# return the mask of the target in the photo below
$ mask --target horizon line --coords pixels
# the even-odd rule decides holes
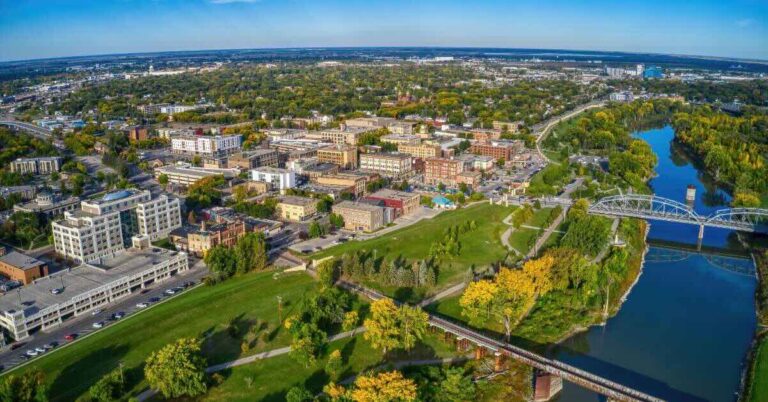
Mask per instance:
[[[309,50],[326,49],[330,50],[337,49],[457,49],[493,49],[516,50],[539,50],[593,53],[599,52],[632,55],[645,55],[679,57],[683,57],[724,61],[731,61],[746,62],[758,64],[768,64],[768,59],[751,58],[673,53],[639,52],[611,50],[583,49],[553,48],[498,47],[492,46],[485,47],[477,46],[420,46],[416,45],[402,46],[311,46],[289,47],[266,47],[244,48],[219,48],[188,50],[183,49],[177,50],[143,51],[116,53],[78,54],[74,55],[23,59],[0,60],[0,65],[14,63],[44,61],[96,57],[111,57],[137,55],[153,55],[167,53],[198,52],[231,51],[266,50]]]

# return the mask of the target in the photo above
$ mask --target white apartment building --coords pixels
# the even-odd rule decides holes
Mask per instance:
[[[18,158],[10,163],[10,170],[17,173],[24,174],[42,175],[49,174],[53,172],[57,172],[61,170],[61,157],[39,157],[37,158]]]
[[[208,156],[216,156],[227,155],[241,151],[241,143],[242,139],[240,135],[218,135],[216,136],[182,136],[171,139],[171,147],[173,153],[182,154]]]
[[[124,249],[123,239],[119,212],[113,212],[102,215],[97,215],[82,211],[67,211],[63,220],[55,221],[52,224],[55,251],[59,254],[80,263],[94,261],[99,259],[112,257]]]
[[[137,225],[139,234],[147,236],[152,241],[165,238],[174,230],[181,227],[181,212],[179,199],[169,197],[164,194],[145,202],[137,204],[136,209]]]
[[[153,241],[167,236],[173,230],[181,227],[180,200],[163,195],[152,199],[150,191],[122,190],[105,195],[99,200],[83,201],[79,211],[66,212],[64,219],[52,223],[55,249],[57,253],[79,262],[88,262],[113,256],[124,249],[135,234],[145,236]]]
[[[274,187],[280,190],[296,187],[296,181],[295,172],[289,170],[270,167],[262,167],[251,170],[251,179],[254,181],[269,183]]]
[[[412,171],[412,159],[410,155],[404,154],[394,154],[375,153],[371,154],[360,154],[360,170],[377,173],[385,177],[400,178],[409,175]]]

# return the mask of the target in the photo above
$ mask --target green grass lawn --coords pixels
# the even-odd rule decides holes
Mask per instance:
[[[313,367],[307,368],[291,359],[288,355],[278,356],[228,370],[222,373],[225,379],[220,385],[211,388],[201,400],[208,401],[284,401],[286,392],[293,386],[302,385],[315,394],[321,392],[324,385],[332,380],[324,370],[328,355],[335,350],[341,350],[344,365],[340,380],[389,362],[416,359],[440,358],[453,356],[455,353],[452,347],[438,339],[438,335],[428,333],[428,336],[409,353],[397,351],[390,355],[386,363],[382,358],[381,352],[372,348],[362,335],[330,343],[324,354]]]
[[[553,208],[542,208],[535,211],[533,217],[524,224],[531,226],[540,227],[544,228],[545,222],[549,216]]]
[[[446,256],[441,260],[436,287],[441,288],[464,280],[468,271],[471,266],[482,267],[503,259],[507,253],[499,238],[507,227],[502,221],[511,212],[512,208],[486,203],[481,203],[469,207],[443,213],[430,220],[424,220],[410,226],[367,241],[351,241],[311,255],[314,259],[330,256],[340,256],[345,253],[359,250],[376,251],[377,255],[392,258],[399,256],[409,260],[427,259],[432,243],[443,239],[445,228],[475,219],[477,228],[460,236],[461,252],[459,256]],[[395,296],[394,289],[386,289],[374,283],[368,283],[369,286],[375,287],[389,295]]]
[[[524,254],[528,252],[532,246],[531,239],[537,238],[539,234],[543,234],[543,230],[539,231],[534,229],[527,229],[522,227],[514,230],[510,236],[509,240],[509,244],[513,247],[520,252]]]
[[[759,402],[768,401],[768,336],[763,336],[756,353],[754,357],[754,361],[751,376],[750,375],[749,394],[748,392],[750,402]]]
[[[226,329],[228,323],[236,319],[239,325],[246,326],[259,320],[266,328],[259,342],[249,354],[290,344],[290,336],[278,321],[276,296],[283,297],[283,318],[301,305],[301,300],[314,292],[315,282],[304,273],[285,274],[274,277],[272,271],[249,274],[234,278],[214,286],[199,287],[135,316],[126,319],[73,344],[35,361],[25,368],[38,368],[44,371],[47,379],[51,384],[51,399],[55,401],[73,401],[87,394],[87,389],[102,376],[122,363],[129,378],[134,378],[130,385],[134,394],[146,387],[141,374],[143,362],[150,353],[179,338],[205,336],[204,347],[210,365],[240,357],[240,339],[233,339]]]

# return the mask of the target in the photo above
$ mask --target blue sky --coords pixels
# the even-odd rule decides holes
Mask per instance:
[[[666,53],[768,59],[768,0],[645,0],[627,1],[467,0],[463,1],[403,0],[376,1],[266,0],[0,0],[0,57],[1,61],[66,56],[154,51],[278,47],[375,46],[448,46],[573,49]]]

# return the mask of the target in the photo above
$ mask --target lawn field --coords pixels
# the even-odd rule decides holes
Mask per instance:
[[[542,209],[535,210],[532,218],[528,220],[525,224],[531,226],[540,227],[544,230],[544,225],[551,212],[555,208],[540,208]]]
[[[522,227],[514,230],[510,236],[509,240],[509,244],[513,247],[520,252],[524,254],[528,252],[533,245],[532,240],[536,238],[541,234],[543,234],[543,230],[539,231],[539,230],[523,228]]]
[[[291,359],[287,354],[259,361],[255,363],[237,367],[222,373],[225,379],[220,385],[211,388],[201,401],[245,401],[280,402],[285,401],[285,394],[293,386],[302,385],[315,394],[321,392],[324,385],[332,380],[324,370],[329,353],[338,349],[342,352],[343,368],[339,379],[344,379],[361,372],[385,364],[381,352],[372,348],[362,335],[330,343],[326,351],[314,366],[307,368]],[[387,362],[417,359],[441,358],[455,355],[455,350],[438,339],[436,334],[428,334],[409,354],[402,351],[396,352],[389,356]]]
[[[468,271],[471,266],[482,267],[503,259],[507,253],[499,238],[507,227],[502,221],[511,212],[512,208],[486,203],[481,203],[469,207],[443,213],[430,220],[423,220],[413,225],[367,241],[351,241],[311,255],[315,259],[330,256],[340,256],[345,253],[362,250],[370,252],[375,250],[378,256],[393,258],[399,256],[409,260],[417,260],[427,258],[432,244],[443,239],[445,230],[452,226],[474,220],[478,227],[460,236],[461,252],[459,256],[447,256],[442,259],[437,279],[438,289],[464,280]],[[386,292],[389,290],[378,288]]]
[[[70,401],[87,398],[87,389],[105,374],[123,364],[133,395],[146,387],[142,372],[143,362],[150,353],[181,337],[205,337],[204,349],[209,365],[241,357],[240,340],[232,338],[225,327],[233,320],[245,326],[258,320],[266,327],[262,338],[249,354],[288,345],[291,337],[278,322],[276,296],[283,297],[283,318],[300,306],[302,299],[315,292],[315,284],[311,277],[302,273],[274,275],[274,271],[249,274],[234,278],[214,286],[199,287],[135,316],[129,317],[71,345],[45,356],[21,369],[40,368],[51,385],[50,395],[52,401]]]

